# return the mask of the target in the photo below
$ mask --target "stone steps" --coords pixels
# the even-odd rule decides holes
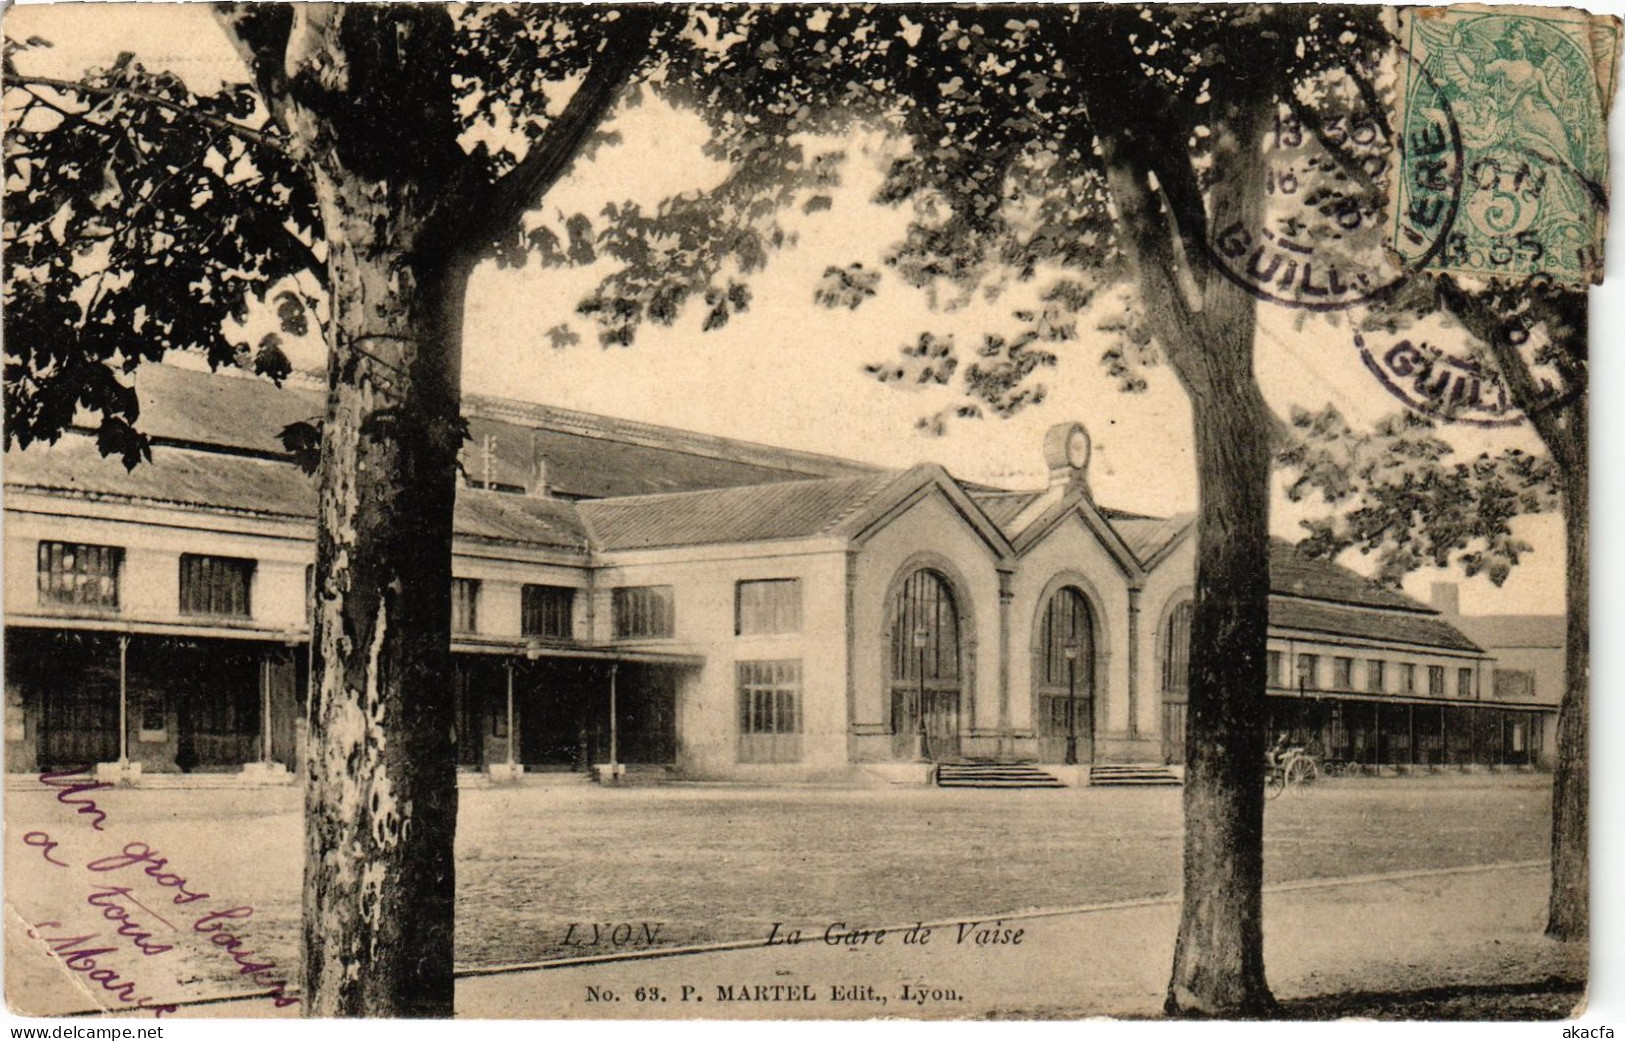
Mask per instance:
[[[1092,766],[1090,774],[1090,785],[1095,787],[1182,787],[1182,778],[1170,768],[1164,765],[1148,763],[1144,764],[1104,764]]]
[[[1066,788],[1065,784],[1057,778],[1037,767],[1027,764],[982,763],[944,763],[937,767],[937,786],[945,788]]]

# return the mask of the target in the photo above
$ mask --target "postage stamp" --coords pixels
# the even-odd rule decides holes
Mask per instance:
[[[1429,270],[1475,276],[1522,278],[1543,274],[1571,285],[1601,281],[1608,156],[1604,136],[1613,55],[1619,46],[1618,22],[1573,10],[1453,7],[1402,12],[1400,38],[1417,61],[1407,70],[1401,131],[1406,142],[1427,140],[1439,100],[1448,104],[1459,127],[1465,170],[1460,209],[1441,251],[1430,259]],[[1434,159],[1428,149],[1403,148],[1393,207],[1392,242],[1396,255],[1407,258],[1424,242],[1408,219],[1418,208],[1431,206]]]

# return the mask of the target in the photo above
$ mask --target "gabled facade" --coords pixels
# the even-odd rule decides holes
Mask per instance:
[[[1055,427],[1044,445],[1052,480],[1042,492],[966,487],[937,465],[895,472],[824,457],[505,402],[472,400],[474,441],[458,502],[454,548],[454,699],[462,766],[492,776],[650,767],[682,777],[770,781],[841,778],[864,772],[925,781],[935,763],[977,758],[1068,766],[1181,761],[1193,545],[1190,517],[1148,518],[1099,507],[1088,486],[1088,435],[1077,423]],[[157,773],[244,772],[289,781],[302,756],[315,487],[247,416],[290,422],[314,405],[301,391],[156,367],[143,378],[143,416],[159,436],[152,462],[127,473],[82,435],[6,455],[6,752],[11,772],[90,766],[130,779]],[[1328,758],[1375,765],[1517,760],[1550,708],[1482,700],[1486,655],[1434,611],[1330,564],[1304,561],[1277,547],[1270,646],[1273,725],[1317,735]],[[1383,690],[1362,671],[1382,662]]]

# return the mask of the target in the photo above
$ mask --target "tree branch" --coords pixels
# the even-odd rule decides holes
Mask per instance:
[[[12,76],[10,82],[17,85],[45,87],[99,97],[128,97],[175,113],[185,118],[227,131],[252,144],[285,155],[290,154],[283,140],[223,118],[145,91],[121,86],[99,87],[76,81],[37,76]],[[51,104],[59,112],[65,111]]]
[[[1465,290],[1448,274],[1437,279],[1440,298],[1468,332],[1487,347],[1516,404],[1525,412],[1548,450],[1565,471],[1575,462],[1572,447],[1560,418],[1553,409],[1550,397],[1536,381],[1528,363],[1511,336],[1511,328],[1497,308],[1477,295]]]
[[[217,3],[212,5],[216,19],[247,68],[263,101],[288,140],[292,143],[294,136],[288,114],[287,80],[284,61],[294,16],[292,4]]]
[[[1148,320],[1178,372],[1188,359],[1181,356],[1184,345],[1200,341],[1196,307],[1174,273],[1179,265],[1177,232],[1145,180],[1145,172],[1121,154],[1122,144],[1114,133],[1102,133],[1100,140],[1106,168],[1108,187],[1119,218],[1118,230],[1126,252],[1138,270]]]
[[[650,53],[659,18],[653,4],[620,8],[621,15],[574,95],[538,141],[533,142],[524,159],[483,192],[477,192],[462,206],[447,209],[448,239],[478,252],[516,226],[526,212],[535,207],[573,162],[587,136],[600,125],[636,69]]]

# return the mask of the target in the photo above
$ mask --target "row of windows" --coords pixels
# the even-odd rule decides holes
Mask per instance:
[[[38,545],[38,591],[41,604],[119,609],[124,548],[42,540]],[[256,561],[249,559],[184,553],[179,560],[180,610],[183,615],[252,618],[251,594]],[[799,578],[741,581],[736,585],[735,630],[738,635],[798,633],[802,627],[801,584]],[[617,638],[665,638],[675,634],[675,599],[672,586],[619,587],[613,591],[614,628]],[[568,639],[573,635],[574,588],[528,584],[521,590],[521,633],[528,637]],[[453,631],[464,633],[479,632],[479,579],[455,578],[452,587]],[[314,568],[306,567],[307,598],[312,590]]]
[[[48,541],[38,543],[37,585],[40,604],[119,609],[124,550],[120,547]],[[252,618],[251,593],[256,562],[251,559],[182,553],[179,562],[179,608],[182,615]]]
[[[802,630],[801,581],[794,579],[746,580],[736,583],[735,628],[736,635],[787,634]],[[672,585],[615,588],[612,593],[614,635],[620,639],[668,638],[675,634],[675,597]],[[569,638],[573,630],[574,588],[525,584],[522,590],[522,634],[528,637]],[[453,580],[453,630],[471,634],[480,630],[478,608],[481,582],[477,579],[459,578]]]
[[[1331,657],[1330,684],[1323,684],[1321,656],[1314,654],[1298,654],[1296,677],[1290,684],[1286,674],[1286,654],[1280,651],[1269,651],[1268,656],[1268,681],[1270,686],[1278,688],[1293,686],[1308,690],[1355,691],[1356,687],[1355,675],[1356,659],[1346,656]],[[1364,691],[1383,694],[1389,691],[1389,665],[1394,664],[1397,675],[1397,694],[1418,694],[1418,666],[1412,663],[1390,663],[1378,657],[1364,661]],[[1428,665],[1426,669],[1427,695],[1441,698],[1447,695],[1447,669],[1441,665]],[[1471,699],[1474,695],[1474,670],[1469,667],[1458,667],[1455,679],[1455,696]]]
[[[894,676],[901,681],[953,680],[958,674],[957,612],[943,584],[931,573],[925,570],[910,578],[899,594],[896,633],[908,636],[893,640]],[[118,609],[123,552],[121,547],[42,541],[38,547],[38,589],[41,603]],[[184,553],[180,559],[180,610],[183,615],[252,618],[251,594],[255,560]],[[735,632],[739,635],[782,634],[802,631],[802,596],[800,579],[742,580],[735,585]],[[1086,603],[1075,594],[1054,598],[1044,616],[1044,682],[1075,682],[1074,661],[1093,639]],[[671,585],[616,588],[613,592],[614,631],[617,638],[667,638],[675,633],[675,596]],[[521,591],[521,633],[528,637],[568,639],[573,635],[574,588],[527,584]],[[1186,688],[1192,604],[1176,606],[1166,629],[1163,689],[1174,693]],[[1330,684],[1323,687],[1319,654],[1297,655],[1297,686],[1312,690],[1355,690],[1354,657],[1332,657]],[[479,579],[456,578],[452,588],[452,624],[457,633],[479,632]],[[1365,663],[1365,691],[1386,693],[1388,661],[1369,658]],[[1285,653],[1269,651],[1268,680],[1272,687],[1287,687]],[[1417,665],[1398,662],[1398,693],[1417,693]],[[1441,665],[1427,665],[1427,694],[1445,696],[1447,671]],[[1473,669],[1457,668],[1456,695],[1465,699],[1473,697]]]
[[[1268,651],[1268,685],[1276,688],[1299,687],[1306,690],[1354,691],[1356,659],[1348,656],[1332,656],[1329,683],[1323,683],[1320,655],[1298,654],[1296,678],[1289,683],[1286,673],[1286,657],[1283,651]],[[1187,691],[1193,603],[1187,601],[1176,606],[1169,619],[1164,637],[1163,690],[1174,694]],[[1417,666],[1410,663],[1392,663],[1373,657],[1364,664],[1365,692],[1384,693],[1389,691],[1389,665],[1394,664],[1398,686],[1396,693],[1413,694],[1418,692]],[[1444,665],[1428,665],[1426,674],[1428,696],[1446,697],[1447,675]],[[1456,697],[1471,699],[1474,695],[1474,669],[1462,666],[1456,670]]]

